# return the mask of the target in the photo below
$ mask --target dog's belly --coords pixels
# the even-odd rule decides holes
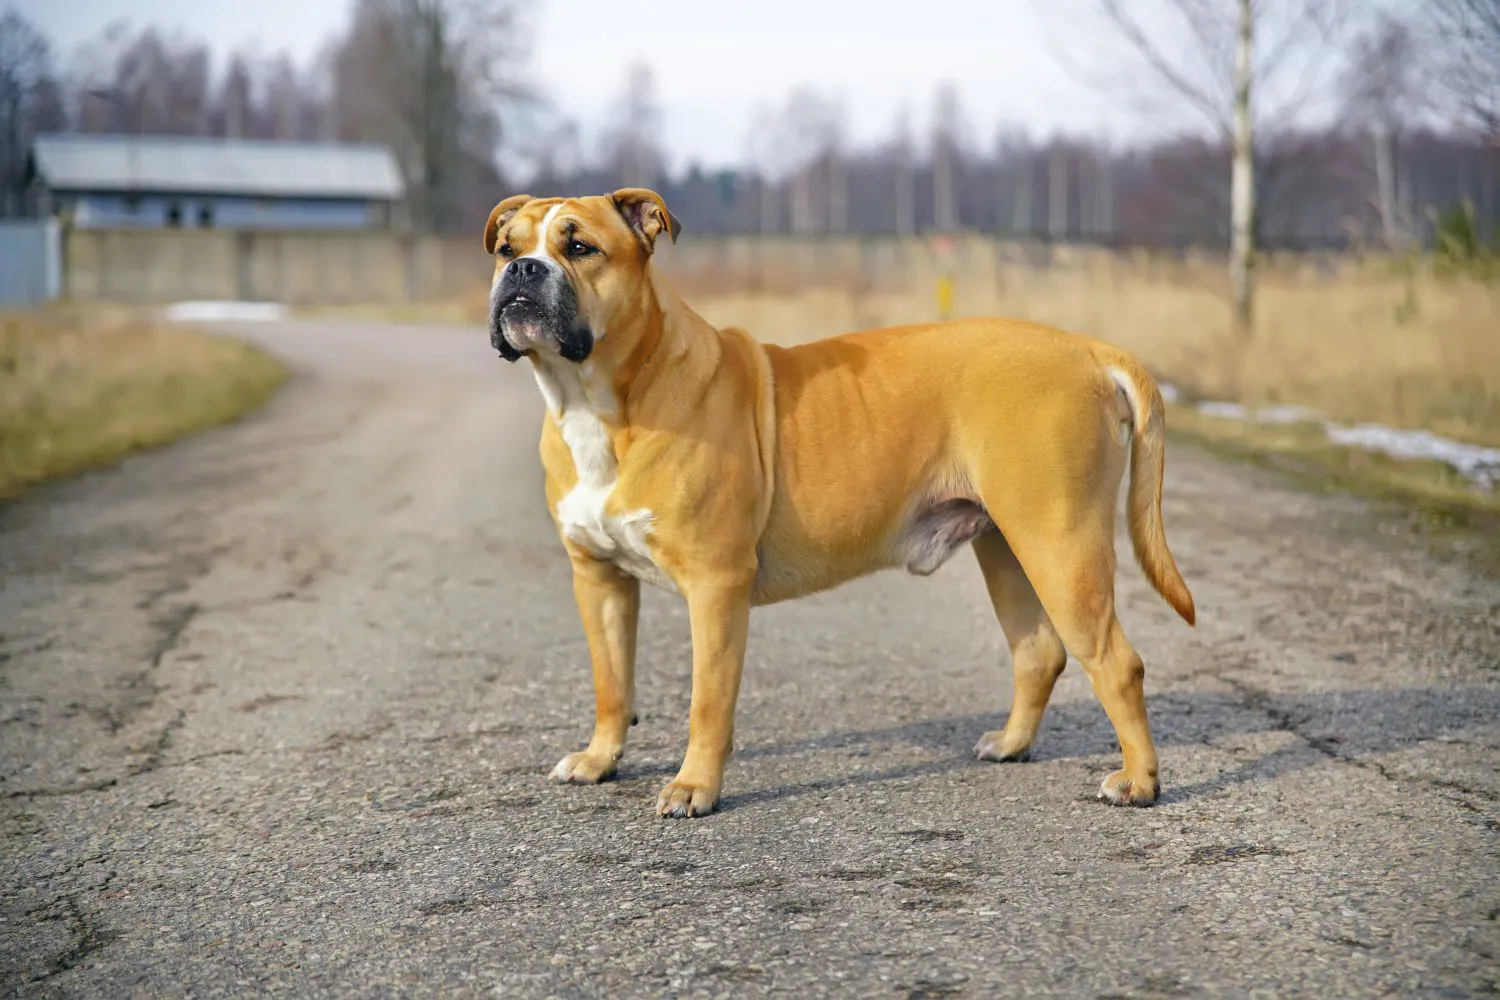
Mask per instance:
[[[654,518],[650,510],[642,508],[618,514],[606,512],[610,491],[593,488],[580,483],[561,500],[556,514],[564,537],[598,559],[608,562],[637,579],[672,593],[678,593],[676,585],[653,560],[648,542]]]
[[[871,572],[896,568],[924,577],[932,574],[978,536],[998,529],[983,506],[967,497],[921,503],[899,521],[899,526],[884,537],[842,521],[839,537],[804,535],[796,541],[774,535],[763,538],[758,553],[760,562],[755,589],[756,604],[774,603],[835,587]]]

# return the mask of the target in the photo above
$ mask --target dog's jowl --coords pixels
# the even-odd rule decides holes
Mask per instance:
[[[642,580],[682,596],[689,610],[693,660],[688,745],[680,771],[659,793],[661,816],[698,817],[715,809],[728,760],[751,607],[811,594],[886,568],[929,575],[965,546],[974,552],[1012,654],[1015,694],[1005,729],[983,734],[974,750],[983,760],[1026,760],[1068,652],[1081,661],[1120,741],[1124,767],[1104,778],[1098,795],[1115,804],[1150,805],[1159,795],[1158,766],[1144,702],[1142,662],[1123,632],[1114,607],[1116,497],[1128,466],[1127,516],[1134,553],[1154,588],[1191,625],[1194,602],[1167,546],[1160,514],[1164,453],[1163,401],[1157,385],[1133,356],[1104,342],[1037,324],[1001,319],[972,319],[861,331],[790,348],[761,344],[740,328],[715,329],[670,291],[652,266],[653,248],[662,235],[675,241],[680,227],[656,192],[634,188],[580,199],[510,197],[493,208],[484,228],[484,247],[496,259],[489,314],[491,343],[505,360],[530,364],[546,408],[540,448],[548,507],[571,563],[574,593],[592,664],[597,716],[587,748],[563,757],[551,774],[561,781],[597,782],[614,774],[632,724],[637,621]]]

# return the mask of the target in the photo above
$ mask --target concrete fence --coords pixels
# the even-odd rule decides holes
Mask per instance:
[[[277,302],[293,306],[433,302],[474,294],[485,287],[494,262],[483,253],[478,235],[405,235],[388,231],[347,232],[240,232],[225,230],[120,230],[75,230],[61,237],[60,293],[69,300],[151,304],[202,299]],[[1132,266],[1191,267],[1207,263],[1218,269],[1218,259],[1206,254],[1199,260],[1177,254],[1125,252],[1099,247],[1018,243],[974,234],[949,239],[686,235],[675,246],[664,242],[657,251],[658,266],[673,282],[692,294],[782,292],[834,287],[870,293],[931,286],[946,275],[962,287],[988,286],[1015,269],[1087,269],[1133,257]],[[5,251],[6,272],[38,267],[26,253]],[[37,257],[43,244],[28,236]]]
[[[490,263],[476,239],[465,243],[444,237],[407,237],[387,232],[264,232],[208,230],[76,230],[66,237],[64,258],[64,292],[70,300],[157,303],[199,299],[278,302],[290,305],[371,303],[386,304],[443,298],[468,291],[484,280]]]

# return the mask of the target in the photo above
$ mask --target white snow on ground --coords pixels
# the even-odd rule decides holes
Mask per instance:
[[[285,310],[282,304],[271,302],[221,301],[185,301],[164,308],[163,317],[170,321],[193,322],[235,321],[272,321],[284,317]]]
[[[1500,449],[1482,447],[1448,439],[1424,430],[1400,430],[1373,423],[1342,425],[1322,418],[1315,411],[1300,406],[1284,405],[1263,408],[1252,412],[1238,403],[1218,401],[1201,401],[1194,408],[1206,416],[1230,420],[1251,420],[1264,424],[1284,424],[1302,422],[1319,424],[1330,441],[1342,446],[1382,453],[1400,460],[1427,460],[1445,463],[1478,487],[1488,490],[1500,488]],[[1160,387],[1164,398],[1173,402],[1180,398],[1180,390],[1164,382]]]
[[[1331,441],[1341,445],[1382,452],[1398,459],[1419,460],[1433,460],[1445,463],[1476,484],[1488,489],[1500,486],[1500,449],[1486,448],[1455,441],[1421,430],[1397,430],[1377,424],[1361,424],[1348,427],[1325,422],[1325,431]]]
[[[1204,401],[1196,404],[1195,408],[1205,415],[1230,420],[1244,420],[1249,418],[1249,412],[1245,407],[1237,403],[1213,401]]]

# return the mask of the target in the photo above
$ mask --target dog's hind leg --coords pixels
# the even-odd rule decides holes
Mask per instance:
[[[1035,591],[1001,532],[992,530],[980,535],[972,544],[998,620],[1009,646],[1013,668],[1013,693],[1010,712],[1004,729],[984,733],[973,750],[980,759],[996,761],[1027,761],[1053,689],[1067,662],[1067,653]]]
[[[1052,534],[1044,544],[1021,547],[1018,555],[1065,647],[1083,664],[1095,693],[1112,723],[1123,754],[1123,768],[1104,778],[1099,796],[1116,805],[1151,805],[1159,795],[1158,762],[1144,703],[1144,665],[1125,635],[1114,609],[1115,561],[1110,520],[1103,517],[1093,526]]]

